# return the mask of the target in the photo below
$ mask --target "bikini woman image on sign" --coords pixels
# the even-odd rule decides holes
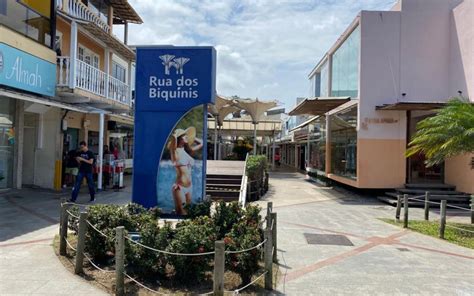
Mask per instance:
[[[176,180],[172,187],[172,194],[174,199],[176,214],[181,215],[185,215],[186,213],[183,208],[183,203],[190,204],[192,199],[192,168],[195,161],[192,155],[203,147],[202,140],[197,138],[196,137],[196,130],[194,127],[190,127],[185,130],[181,129],[176,129],[173,134],[168,145],[171,156],[171,160],[176,170]]]

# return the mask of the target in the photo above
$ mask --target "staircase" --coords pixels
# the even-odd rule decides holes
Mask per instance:
[[[470,195],[465,193],[461,192],[455,190],[455,186],[444,184],[428,184],[405,184],[404,188],[395,189],[395,192],[385,192],[385,195],[377,197],[380,200],[391,205],[395,206],[397,202],[397,196],[407,194],[409,198],[417,196],[424,195],[427,190],[430,194],[430,201],[439,202],[446,199],[448,204],[454,204],[458,205],[467,206],[470,204]],[[423,207],[425,202],[412,200],[408,202],[410,206],[414,206]],[[425,198],[424,196],[417,199],[424,200]]]
[[[235,201],[239,201],[240,192],[245,165],[245,161],[214,161],[208,160],[207,163],[206,188],[206,195],[210,197],[213,201],[222,200],[228,202]]]
[[[227,202],[239,200],[240,190],[242,179],[242,175],[222,175],[208,174],[206,177],[206,195],[210,196],[212,200],[223,200]]]

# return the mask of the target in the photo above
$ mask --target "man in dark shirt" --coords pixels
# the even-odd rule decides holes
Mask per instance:
[[[70,202],[74,202],[76,201],[84,176],[87,180],[88,188],[89,188],[90,200],[92,203],[95,199],[95,191],[94,187],[95,187],[93,180],[93,165],[95,157],[93,153],[88,149],[87,145],[84,141],[80,141],[80,150],[77,154],[76,159],[79,165],[79,170],[73,190]]]

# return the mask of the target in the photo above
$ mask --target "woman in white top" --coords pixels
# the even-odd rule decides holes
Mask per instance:
[[[176,170],[176,181],[172,187],[172,194],[174,199],[176,214],[181,215],[187,214],[183,208],[183,201],[185,200],[186,204],[190,204],[192,199],[192,167],[194,164],[194,158],[190,155],[202,148],[203,144],[201,139],[196,138],[196,130],[194,127],[190,127],[186,130],[180,129],[176,129],[168,145],[169,151],[170,149],[171,158]]]

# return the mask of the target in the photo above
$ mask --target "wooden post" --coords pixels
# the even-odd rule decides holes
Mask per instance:
[[[80,213],[79,222],[78,237],[76,250],[75,267],[75,273],[78,274],[82,273],[83,271],[84,249],[85,245],[85,239],[87,228],[87,212],[82,212]]]
[[[397,202],[396,209],[396,213],[395,217],[397,222],[401,221],[400,220],[401,204],[401,196],[399,195],[397,195]]]
[[[221,241],[215,241],[214,267],[213,282],[213,296],[224,296],[224,284],[225,262],[225,246],[224,241],[220,240]]]
[[[267,228],[270,228],[271,226],[271,221],[272,217],[271,215],[273,204],[272,202],[267,202],[267,212],[266,216],[267,220]]]
[[[443,239],[444,239],[445,228],[446,222],[446,205],[447,201],[446,200],[442,200],[441,202],[440,209],[440,213],[441,215],[440,220],[439,237]]]
[[[265,270],[267,273],[265,274],[264,281],[265,289],[270,290],[274,289],[273,288],[273,272],[272,251],[272,232],[270,228],[266,228],[264,231],[264,239],[266,239],[266,241],[264,245],[264,260]]]
[[[115,260],[116,294],[118,296],[122,296],[125,294],[124,287],[124,226],[120,226],[116,228],[115,251]]]
[[[404,204],[404,226],[402,227],[407,228],[408,228],[408,195],[406,194],[404,194],[404,202],[403,200]]]
[[[60,255],[65,256],[67,253],[67,245],[66,241],[68,229],[68,222],[69,218],[68,209],[70,208],[70,204],[64,203],[61,206],[61,214],[60,218],[61,222],[60,229],[60,242],[59,251]]]
[[[474,224],[474,195],[471,195],[471,224]]]
[[[273,262],[277,263],[277,213],[273,212],[269,215],[271,215],[272,225],[273,225],[272,232],[273,251]]]
[[[425,197],[424,214],[424,219],[427,221],[429,221],[429,205],[430,195],[429,191],[426,191],[425,193]]]
[[[61,237],[62,229],[63,213],[63,206],[67,201],[67,199],[65,198],[61,198],[60,201],[60,214],[59,231],[59,237]]]

